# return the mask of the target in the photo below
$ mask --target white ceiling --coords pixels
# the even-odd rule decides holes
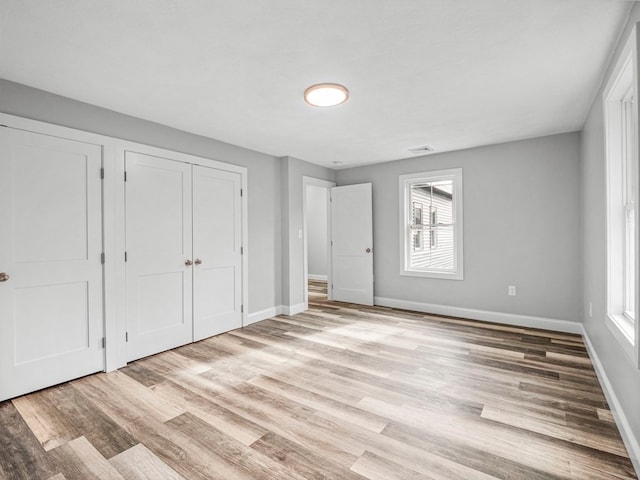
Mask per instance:
[[[407,148],[430,145],[440,152],[580,129],[601,80],[603,70],[632,2],[611,0],[99,0],[0,0],[0,77],[110,109],[277,156],[289,155],[333,168],[335,160],[347,166],[385,161],[412,156]],[[309,85],[322,82],[339,82],[350,88],[350,101],[338,107],[319,109],[306,105],[301,95]]]

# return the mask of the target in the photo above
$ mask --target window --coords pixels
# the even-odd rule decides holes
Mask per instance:
[[[400,273],[404,275],[463,280],[462,243],[462,168],[454,169],[419,173],[400,176],[400,218],[401,266]]]
[[[623,51],[604,92],[605,131],[606,139],[607,269],[607,325],[636,363],[637,359],[636,345],[637,341],[637,267],[636,254],[638,246],[637,217],[638,139],[636,76],[635,55],[632,41],[634,33]]]

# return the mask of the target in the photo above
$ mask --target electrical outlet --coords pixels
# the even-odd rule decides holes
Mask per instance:
[[[516,296],[516,286],[512,285],[511,285],[509,286],[508,287],[508,295],[511,296]]]

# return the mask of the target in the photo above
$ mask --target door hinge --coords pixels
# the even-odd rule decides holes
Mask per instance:
[[[243,194],[243,189],[240,189],[240,195],[242,198]]]
[[[101,264],[105,264],[105,253],[101,253]]]
[[[126,183],[127,179],[127,173],[125,170],[124,175],[124,180]]]
[[[241,245],[240,252],[241,250],[241,255],[243,255],[243,248]]]
[[[104,179],[104,168],[100,168],[100,178],[103,179]]]
[[[125,332],[125,341],[128,342],[128,332]]]
[[[102,337],[101,344],[103,349],[106,348],[106,337]]]
[[[245,306],[241,305],[241,313],[244,312],[244,307]]]
[[[330,242],[331,246],[333,246],[333,241]]]
[[[128,260],[128,255],[126,251],[124,253],[124,261],[127,262]]]

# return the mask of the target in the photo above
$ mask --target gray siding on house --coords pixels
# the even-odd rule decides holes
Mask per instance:
[[[411,250],[411,266],[418,268],[451,269],[454,267],[454,236],[453,227],[447,226],[441,226],[431,231],[429,227],[431,214],[434,209],[437,213],[437,224],[451,224],[453,220],[453,205],[452,198],[445,194],[441,194],[436,188],[432,197],[428,188],[414,187],[411,192],[412,204],[417,203],[421,204],[423,208],[422,221],[425,226],[422,231],[414,231],[413,236],[422,234],[421,248]]]

